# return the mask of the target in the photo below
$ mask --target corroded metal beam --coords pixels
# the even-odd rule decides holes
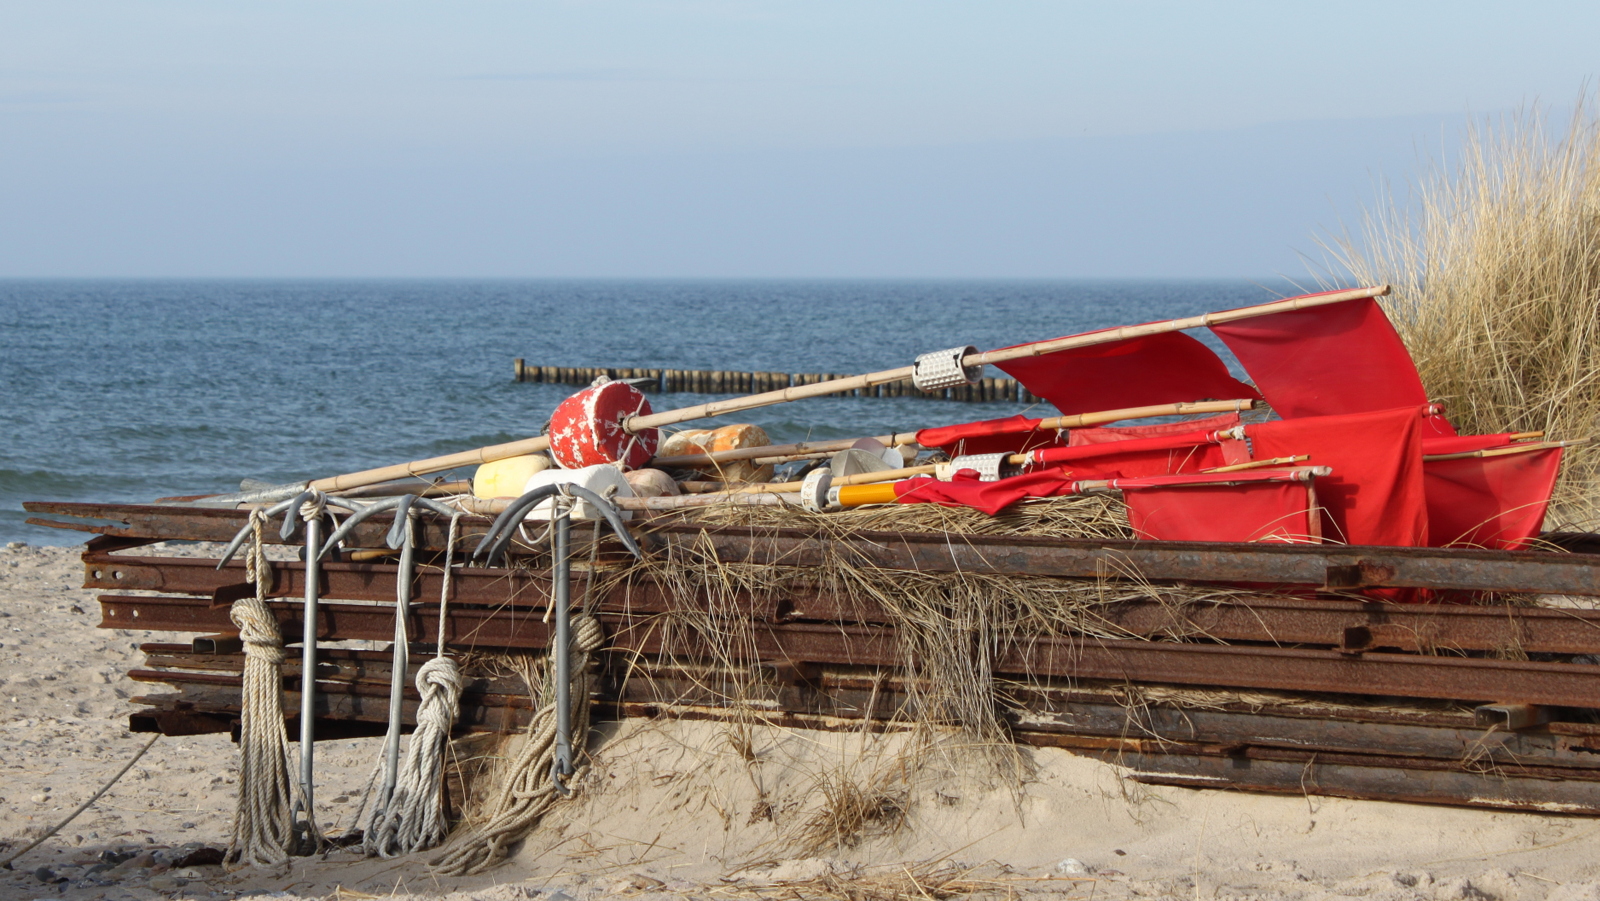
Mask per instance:
[[[1085,578],[1132,576],[1144,579],[1318,587],[1341,590],[1380,587],[1423,588],[1447,591],[1508,592],[1600,596],[1600,555],[1523,551],[1482,551],[1422,548],[1073,540],[1020,537],[860,531],[844,539],[790,529],[758,531],[749,528],[647,523],[637,530],[645,547],[690,555],[703,553],[707,542],[718,560],[804,567],[840,560],[894,570],[929,572],[976,572]],[[228,541],[246,521],[247,511],[125,505],[28,502],[30,512],[119,520],[121,525],[95,525],[33,518],[33,523],[128,538]],[[438,551],[445,545],[447,523],[434,516],[419,519],[419,546]],[[367,520],[356,532],[356,545],[378,548],[390,522],[382,515]],[[464,520],[466,537],[481,533],[489,521],[478,516]]]

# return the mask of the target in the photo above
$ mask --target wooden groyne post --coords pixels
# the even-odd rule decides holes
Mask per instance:
[[[688,392],[692,393],[746,395],[843,378],[846,374],[758,372],[611,367],[575,367],[528,365],[522,357],[513,360],[515,381],[585,387],[603,375],[615,380],[632,380],[646,392]],[[908,382],[886,384],[829,395],[839,397],[916,397],[971,402],[1035,403],[1040,400],[1014,379],[987,377],[973,384],[929,392],[921,392]]]

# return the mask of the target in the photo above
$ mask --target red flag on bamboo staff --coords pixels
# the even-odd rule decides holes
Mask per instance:
[[[1201,342],[1180,332],[1168,332],[1007,361],[996,364],[1034,394],[1047,400],[1065,415],[1109,409],[1213,399],[1254,399],[1260,396],[1254,389],[1232,377],[1223,361]]]
[[[1205,429],[1064,447],[1046,448],[1031,452],[1029,468],[1062,467],[1072,478],[1089,479],[1159,476],[1198,472],[1232,462],[1222,446],[1226,443],[1244,444],[1222,436],[1217,430]]]
[[[1511,446],[1515,443],[1513,437],[1516,433],[1501,433],[1485,435],[1474,435],[1432,436],[1426,435],[1426,426],[1423,442],[1423,452],[1425,456],[1461,453]]]
[[[1309,454],[1311,465],[1332,467],[1332,476],[1317,479],[1316,492],[1325,514],[1322,533],[1326,540],[1359,545],[1426,546],[1429,537],[1428,505],[1424,490],[1421,429],[1425,405],[1383,411],[1274,421],[1245,427],[1257,460]]]
[[[1505,455],[1424,461],[1430,544],[1436,547],[1471,547],[1512,550],[1523,548],[1540,533],[1559,471],[1563,448],[1551,447]]]
[[[919,430],[916,441],[924,447],[942,449],[952,456],[993,453],[1018,453],[1032,449],[1060,445],[1062,433],[1054,429],[1039,430],[1040,419],[1028,418],[1019,414],[1011,417]]]
[[[1210,480],[1196,481],[1192,476],[1179,479],[1113,480],[1111,487],[1123,489],[1130,525],[1136,536],[1150,540],[1234,542],[1320,543],[1320,514],[1312,482],[1292,480],[1284,474],[1264,470],[1213,476]]]
[[[1377,301],[1369,298],[1290,311],[1210,326],[1241,362],[1269,404],[1285,419],[1343,414],[1421,406],[1428,400],[1412,359]]]
[[[1016,501],[1031,497],[1053,497],[1073,495],[1076,490],[1074,481],[1064,477],[1058,470],[1026,474],[989,482],[981,481],[970,470],[957,473],[949,482],[925,477],[915,478],[893,483],[897,504],[934,503],[951,507],[971,507],[992,516]]]

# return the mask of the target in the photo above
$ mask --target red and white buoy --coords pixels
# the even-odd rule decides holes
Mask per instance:
[[[583,390],[564,400],[555,410],[549,427],[550,453],[555,462],[564,469],[577,469],[604,463],[618,463],[627,471],[642,467],[655,455],[659,437],[658,429],[648,428],[630,434],[623,425],[632,416],[651,414],[652,409],[644,394],[627,382],[609,381]]]

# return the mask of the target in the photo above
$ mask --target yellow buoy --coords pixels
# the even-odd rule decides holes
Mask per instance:
[[[542,453],[511,457],[483,464],[478,467],[472,479],[474,496],[480,498],[518,497],[523,494],[528,480],[535,474],[551,467],[551,460]]]

